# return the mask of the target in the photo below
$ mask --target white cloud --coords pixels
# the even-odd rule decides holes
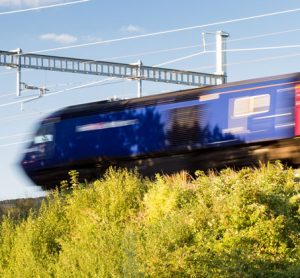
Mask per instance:
[[[59,34],[51,33],[47,33],[42,35],[39,37],[41,40],[48,40],[57,42],[63,44],[70,44],[75,42],[79,39],[77,37],[67,34]]]
[[[127,26],[122,26],[121,29],[122,32],[133,33],[140,33],[144,31],[143,28],[140,27],[135,25],[130,24]]]
[[[52,4],[63,3],[67,1],[65,0],[0,0],[0,6],[17,7],[37,7]]]

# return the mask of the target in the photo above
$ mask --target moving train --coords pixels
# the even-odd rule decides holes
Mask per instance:
[[[82,179],[92,179],[100,175],[111,165],[130,168],[137,168],[144,176],[151,176],[157,172],[170,173],[185,169],[192,172],[198,169],[220,168],[230,166],[236,167],[254,164],[260,161],[282,160],[292,164],[300,164],[300,73],[283,75],[179,91],[127,100],[111,101],[102,101],[67,107],[48,116],[41,121],[21,161],[22,168],[33,182],[46,188],[59,184],[60,180],[67,178],[67,171],[77,169]]]

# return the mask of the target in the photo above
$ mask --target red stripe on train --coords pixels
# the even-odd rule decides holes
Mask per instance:
[[[295,88],[295,136],[300,136],[300,85],[296,85]]]

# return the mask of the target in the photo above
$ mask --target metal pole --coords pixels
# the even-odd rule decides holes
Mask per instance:
[[[20,53],[21,55],[22,51],[19,47],[16,51],[18,56],[17,57],[18,64],[17,68],[16,85],[16,93],[17,97],[21,96],[21,64],[20,66],[21,62],[21,58]]]
[[[229,36],[229,34],[222,31],[217,31],[216,34],[216,74],[219,75],[223,75],[224,77],[224,83],[228,82],[227,81],[227,77],[226,56],[226,40]]]
[[[142,95],[142,71],[141,69],[142,65],[142,61],[140,59],[138,62],[138,79],[139,77],[138,84],[138,91],[137,96],[140,98]]]

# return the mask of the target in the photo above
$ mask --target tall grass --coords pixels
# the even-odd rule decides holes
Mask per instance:
[[[54,192],[43,203],[39,211],[31,211],[27,217],[18,219],[9,217],[4,218],[0,227],[0,277],[7,277],[247,277],[300,277],[300,183],[295,180],[293,170],[284,168],[280,163],[264,165],[257,169],[245,168],[239,171],[227,169],[217,173],[211,172],[207,174],[199,171],[194,178],[184,172],[170,176],[158,176],[152,181],[141,178],[137,173],[124,170],[110,169],[102,179],[88,185],[78,184],[76,173],[72,174],[70,185],[72,190],[68,190],[68,184],[64,182],[65,194]]]

